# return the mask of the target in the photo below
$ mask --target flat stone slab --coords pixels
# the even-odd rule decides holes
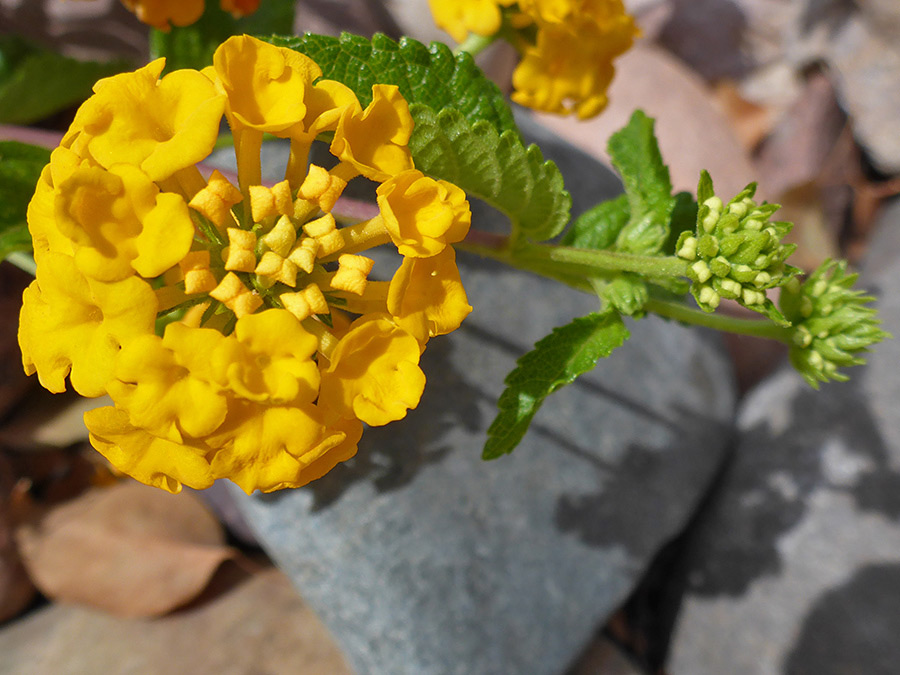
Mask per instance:
[[[505,377],[517,358],[554,327],[598,308],[596,299],[524,273],[460,254],[461,275],[475,311],[454,334],[430,341],[421,365],[429,380],[421,404],[402,421],[366,431],[357,456],[306,488],[248,498],[235,489],[236,500],[265,548],[331,630],[357,672],[378,675],[416,674],[561,673],[573,662],[637,582],[654,553],[683,527],[719,466],[730,430],[735,396],[730,367],[717,341],[707,334],[651,319],[631,324],[633,337],[591,374],[548,398],[521,446],[510,456],[486,464],[479,458]],[[573,175],[579,209],[613,193],[611,175],[602,165],[529,123],[526,133],[543,135],[542,148]]]
[[[900,659],[900,495],[900,419],[895,412],[900,395],[900,344],[894,339],[875,347],[868,366],[851,369],[851,382],[830,384],[815,393],[790,371],[783,371],[760,386],[742,405],[738,422],[741,435],[733,461],[697,534],[687,594],[673,642],[670,672],[703,675],[843,674],[895,675]],[[900,286],[900,201],[884,214],[863,272],[863,288],[886,291],[879,303],[886,330],[900,336],[900,296],[887,292]]]

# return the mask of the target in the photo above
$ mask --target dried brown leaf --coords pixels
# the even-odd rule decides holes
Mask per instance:
[[[12,673],[64,673],[68,675],[95,675],[102,673],[193,673],[223,675],[241,675],[271,673],[295,675],[350,675],[351,671],[327,629],[291,586],[289,580],[279,571],[269,567],[238,580],[207,602],[190,606],[155,620],[124,619],[70,605],[50,604],[0,630],[0,671]],[[236,571],[227,562],[215,577],[220,578]]]
[[[236,553],[225,545],[222,527],[197,498],[187,493],[175,495],[129,481],[111,488],[98,488],[48,511],[40,518],[19,527],[16,534],[24,562],[34,582],[43,593],[56,600],[86,604],[123,616],[158,616],[182,605],[202,591],[219,565]]]

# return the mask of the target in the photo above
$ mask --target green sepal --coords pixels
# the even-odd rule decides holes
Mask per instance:
[[[1,35],[0,40],[0,123],[26,125],[43,119],[53,114],[82,102],[91,95],[92,88],[97,80],[126,70],[132,65],[125,59],[107,62],[81,61],[67,57],[39,46],[14,35]]]
[[[704,168],[701,172],[697,190],[697,200],[698,204],[702,205],[711,197],[715,196],[713,182],[709,173]]]
[[[18,251],[32,251],[32,244],[26,221],[27,209],[42,170],[49,161],[50,150],[37,146],[11,141],[0,141],[0,259],[4,259],[11,253]]]
[[[556,328],[547,336],[538,341],[532,350],[519,359],[516,367],[505,379],[506,388],[498,401],[498,414],[488,430],[488,439],[483,451],[483,459],[494,459],[513,451],[524,436],[534,416],[546,397],[563,386],[572,382],[580,375],[591,370],[599,359],[607,356],[628,338],[629,333],[617,312],[610,310],[578,318],[564,326]]]

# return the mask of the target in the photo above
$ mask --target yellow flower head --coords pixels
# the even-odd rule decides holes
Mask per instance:
[[[456,42],[462,43],[470,32],[484,36],[493,35],[499,31],[501,26],[501,6],[511,6],[516,0],[428,0],[436,24],[451,35]]]
[[[536,43],[525,50],[523,58],[513,74],[513,101],[534,109],[561,114],[575,113],[581,120],[597,115],[607,106],[607,89],[614,73],[612,60],[630,47],[637,32],[634,22],[625,12],[620,0],[584,0],[580,10],[550,12],[541,6],[535,10],[538,28]],[[563,17],[560,21],[543,21],[541,11],[552,17]]]
[[[622,0],[429,0],[435,22],[458,42],[462,42],[470,32],[482,36],[509,35],[523,57],[513,75],[513,101],[540,111],[562,114],[575,113],[581,120],[597,115],[607,104],[606,92],[613,75],[613,60],[628,49],[639,32],[631,16],[626,13]]]
[[[117,468],[146,483],[172,491],[207,487],[220,478],[230,478],[248,492],[302,486],[354,455],[364,424],[381,425],[401,418],[419,403],[425,381],[418,360],[429,339],[456,329],[469,310],[450,245],[465,236],[471,216],[462,190],[416,172],[407,145],[413,127],[407,106],[396,87],[374,86],[372,103],[364,109],[349,88],[321,77],[321,69],[306,56],[244,36],[227,40],[214,55],[215,66],[203,71],[178,71],[160,79],[163,62],[100,82],[44,170],[27,214],[38,267],[36,280],[24,293],[19,332],[24,367],[52,391],[64,391],[66,378],[84,396],[110,395],[115,405],[91,411],[85,418],[93,445]],[[350,180],[360,174],[379,182],[380,215],[351,226],[330,213]],[[216,171],[206,178],[197,165],[212,149],[224,114],[234,131],[238,186]],[[262,185],[259,152],[264,131],[291,139],[284,181]],[[379,280],[375,259],[361,254],[378,245],[393,245],[406,258],[391,282]],[[332,135],[333,169],[307,164],[310,142],[322,131]]]
[[[123,4],[143,22],[164,31],[169,31],[170,25],[179,26],[186,26],[194,23],[202,16],[205,5],[205,0],[122,0]],[[243,16],[255,12],[258,7],[260,0],[220,0],[221,9],[237,17]]]

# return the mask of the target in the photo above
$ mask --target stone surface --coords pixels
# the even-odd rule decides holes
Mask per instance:
[[[658,547],[682,528],[720,463],[730,428],[734,391],[730,370],[717,341],[707,335],[651,319],[632,324],[632,339],[591,374],[552,396],[540,411],[526,439],[513,455],[488,464],[479,458],[504,377],[519,357],[552,328],[596,308],[596,299],[516,271],[460,254],[461,273],[475,311],[456,333],[430,342],[421,363],[429,381],[420,405],[401,422],[366,431],[357,457],[306,488],[251,498],[234,493],[264,547],[322,617],[357,672],[371,674],[416,674],[561,673],[576,660],[614,609],[625,599]],[[525,133],[542,135],[545,154],[560,160],[579,209],[612,193],[615,180],[600,164],[529,123]]]
[[[896,673],[900,655],[900,613],[896,599],[900,593],[900,421],[895,412],[900,393],[900,344],[894,339],[876,347],[867,367],[850,370],[851,382],[825,386],[816,394],[791,372],[784,370],[758,388],[743,404],[739,418],[740,439],[733,460],[696,535],[689,584],[670,659],[670,672],[703,675],[844,674],[889,675]],[[900,284],[900,201],[882,214],[880,230],[872,242],[862,285],[886,292],[879,303],[887,331],[900,336],[900,296],[887,292]]]
[[[124,619],[81,606],[50,604],[0,628],[0,673],[7,675],[57,674],[78,675],[114,674],[119,675],[146,675],[152,673],[187,673],[227,675],[269,674],[314,675],[350,675],[350,670],[319,620],[297,595],[284,575],[270,568],[247,577],[233,568],[216,595],[171,615],[154,620]]]

